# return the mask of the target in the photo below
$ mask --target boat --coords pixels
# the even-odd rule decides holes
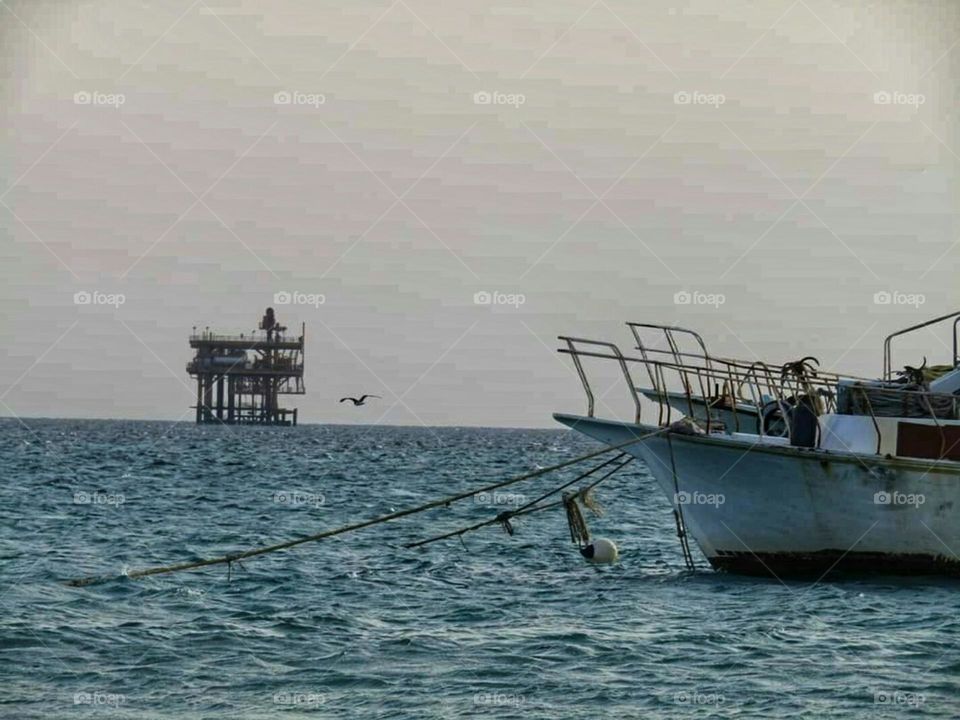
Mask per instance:
[[[555,420],[611,447],[620,447],[643,461],[672,506],[687,564],[694,564],[688,548],[690,537],[714,569],[755,576],[792,577],[861,573],[960,576],[960,462],[960,358],[956,349],[960,310],[897,331],[885,338],[881,377],[869,378],[824,371],[813,356],[779,364],[711,356],[701,336],[688,328],[646,323],[626,323],[632,332],[636,354],[626,354],[612,341],[562,336],[560,351],[571,358],[587,398],[586,414],[556,413]],[[896,338],[951,321],[953,357],[945,364],[929,367],[926,361],[897,370],[892,367],[892,344]],[[597,417],[588,365],[615,362],[636,411],[631,419]],[[645,376],[640,387],[634,378]]]

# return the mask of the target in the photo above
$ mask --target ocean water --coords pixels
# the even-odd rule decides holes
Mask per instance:
[[[668,504],[637,461],[599,488],[603,517],[586,516],[594,533],[615,539],[622,561],[606,568],[587,565],[571,544],[562,508],[516,520],[512,538],[496,526],[414,551],[401,544],[490,517],[513,502],[531,499],[571,474],[524,483],[489,496],[234,565],[78,588],[64,586],[64,579],[213,556],[288,539],[418,504],[581,454],[598,447],[568,431],[371,427],[228,428],[154,422],[31,420],[0,420],[0,709],[3,718],[269,718],[324,717],[391,718],[686,718],[960,717],[960,584],[952,580],[879,578],[813,583],[746,578],[714,573],[698,555],[699,572],[685,572]]]

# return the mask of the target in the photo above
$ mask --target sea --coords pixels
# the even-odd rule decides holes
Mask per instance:
[[[696,570],[685,569],[669,504],[638,460],[596,488],[600,514],[584,513],[592,535],[613,539],[622,553],[616,565],[586,563],[572,542],[563,506],[514,519],[511,536],[499,524],[412,550],[403,545],[495,517],[576,477],[572,468],[405,518],[235,563],[133,580],[125,574],[134,570],[204,559],[289,540],[412,507],[555,464],[599,448],[568,430],[303,425],[293,428],[198,426],[189,423],[6,419],[0,421],[0,712],[3,718],[639,718],[877,718],[960,717],[960,583],[951,579],[875,577],[814,582],[742,577],[714,572],[694,547]],[[101,584],[73,588],[64,582],[84,576],[106,576]]]

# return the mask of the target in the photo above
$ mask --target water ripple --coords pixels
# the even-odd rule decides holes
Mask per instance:
[[[571,546],[562,510],[523,518],[510,538],[497,527],[411,552],[402,543],[489,517],[503,508],[469,502],[316,544],[223,567],[73,589],[60,583],[65,578],[196,559],[287,539],[419,503],[593,449],[586,441],[564,431],[318,427],[279,429],[197,427],[184,424],[93,421],[31,421],[32,432],[13,422],[0,421],[0,459],[7,478],[0,491],[0,717],[60,717],[98,710],[115,717],[456,717],[547,718],[592,716],[781,718],[959,716],[960,635],[955,580],[881,578],[817,584],[771,581],[684,570],[668,507],[641,466],[634,466],[599,492],[609,511],[589,523],[621,544],[622,562],[615,567],[588,567]],[[540,480],[515,492],[539,495],[552,481]]]

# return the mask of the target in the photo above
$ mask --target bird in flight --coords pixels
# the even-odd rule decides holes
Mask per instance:
[[[364,405],[367,398],[381,398],[381,396],[369,394],[364,394],[359,398],[347,397],[341,398],[339,402],[342,403],[345,401],[349,400],[356,406],[360,406]]]

